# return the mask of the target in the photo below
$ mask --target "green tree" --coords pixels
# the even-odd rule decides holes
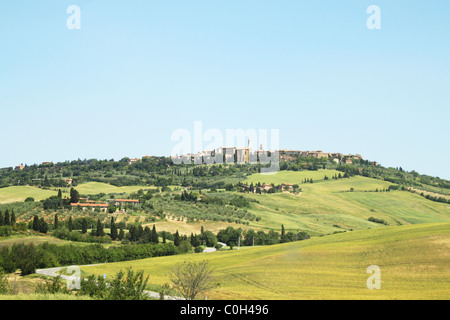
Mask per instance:
[[[111,236],[112,240],[116,240],[118,238],[118,234],[117,225],[116,225],[114,217],[111,217]]]
[[[79,203],[80,199],[79,192],[73,188],[71,188],[70,193],[70,203]]]
[[[157,234],[155,225],[154,224],[152,229],[151,236],[151,242],[157,244],[159,243],[159,239],[158,234]]]
[[[101,237],[105,236],[104,229],[102,222],[101,223],[100,218],[98,218],[96,232],[96,236]]]
[[[88,222],[86,218],[83,218],[82,221],[81,225],[82,233],[82,234],[86,234],[87,232],[88,226]]]
[[[124,228],[121,226],[119,232],[118,238],[121,242],[125,237]]]
[[[55,230],[58,229],[59,225],[58,215],[56,212],[54,220],[54,228]]]
[[[4,219],[4,223],[2,224],[7,226],[10,225],[11,220],[10,219],[10,214],[8,209],[6,209]]]
[[[174,235],[174,245],[178,247],[180,244],[180,236],[178,230],[176,230],[176,233]]]
[[[73,230],[73,223],[72,216],[70,216],[68,222],[68,228],[69,232],[72,232]]]

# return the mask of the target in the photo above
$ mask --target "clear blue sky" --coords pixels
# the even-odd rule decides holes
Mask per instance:
[[[383,165],[397,167],[450,179],[449,119],[450,111],[450,1],[392,1],[334,0],[330,1],[268,0],[93,1],[1,0],[0,5],[0,167],[84,158],[106,159],[150,155],[169,155],[174,145],[170,135],[177,128],[193,129],[194,120],[202,121],[204,129],[279,129],[281,148],[360,154]],[[67,7],[74,4],[81,8],[81,30],[70,30],[66,27]],[[381,30],[369,30],[366,25],[368,5],[377,4],[381,10]]]

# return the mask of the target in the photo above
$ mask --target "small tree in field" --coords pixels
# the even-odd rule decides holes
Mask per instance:
[[[194,300],[199,294],[211,290],[219,285],[215,282],[214,269],[209,265],[208,261],[202,261],[197,263],[191,262],[186,262],[176,265],[171,271],[169,276],[175,290],[181,294],[186,300]]]

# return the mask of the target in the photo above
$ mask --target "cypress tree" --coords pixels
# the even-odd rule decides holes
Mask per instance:
[[[111,217],[111,236],[112,240],[114,240],[118,237],[117,226],[115,222],[114,217]]]
[[[6,226],[10,225],[10,216],[9,211],[10,210],[6,209],[4,219],[4,225]]]
[[[152,242],[152,233],[149,227],[147,225],[144,230],[144,243],[148,243]]]
[[[0,211],[0,226],[3,226],[4,224],[4,216],[3,212]]]
[[[69,232],[72,232],[73,230],[73,223],[71,215],[69,218],[68,225]]]
[[[33,221],[33,230],[35,231],[39,231],[39,219],[37,215],[35,215]]]
[[[82,234],[86,234],[87,232],[88,227],[88,223],[86,218],[83,218],[82,223]]]
[[[59,225],[58,215],[56,212],[54,220],[54,228],[55,230],[58,229]]]
[[[121,225],[119,232],[118,238],[120,241],[124,239],[125,237],[125,235],[123,227]]]
[[[16,221],[16,219],[14,211],[12,211],[11,216],[11,224],[12,226],[15,225]]]
[[[179,246],[180,244],[180,236],[178,230],[177,230],[174,236],[174,244],[175,246]]]
[[[78,191],[73,188],[71,188],[70,193],[70,203],[79,203],[80,198],[79,195]]]
[[[153,225],[152,233],[151,234],[151,238],[153,243],[158,244],[159,241],[158,234],[157,234],[155,225]]]
[[[39,232],[43,233],[47,233],[48,231],[48,225],[45,221],[44,218],[41,218],[38,223],[39,223]]]
[[[98,218],[97,224],[96,235],[99,237],[103,237],[105,235],[104,232],[103,225],[100,220],[100,218]]]

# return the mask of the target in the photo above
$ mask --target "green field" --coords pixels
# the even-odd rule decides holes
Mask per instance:
[[[289,230],[298,230],[305,231],[312,235],[320,235],[347,230],[353,230],[384,227],[386,226],[368,221],[369,216],[387,221],[389,226],[396,225],[441,222],[450,222],[450,210],[448,205],[430,201],[416,194],[402,191],[376,192],[378,190],[388,189],[391,183],[383,181],[359,176],[346,179],[321,181],[321,182],[300,184],[302,192],[298,194],[294,194],[287,192],[271,194],[243,194],[247,197],[259,201],[252,204],[250,211],[262,219],[258,222],[250,222],[253,227],[279,230],[282,223]],[[291,183],[301,178],[309,172],[291,172]],[[288,179],[274,175],[271,181],[278,183]],[[257,181],[259,175],[250,176],[253,181]],[[277,174],[285,175],[283,171]],[[354,191],[350,192],[351,187]]]
[[[13,187],[1,188],[0,191],[0,204],[4,203],[23,202],[26,198],[31,197],[38,201],[45,199],[57,194],[58,189],[52,190],[46,190],[30,186],[11,186]],[[89,182],[77,186],[76,189],[80,194],[85,195],[98,194],[103,193],[107,194],[114,193],[129,193],[136,192],[141,189],[150,189],[156,187],[136,186],[129,186],[119,187],[104,183],[94,182]],[[63,190],[68,195],[69,189]]]
[[[26,198],[31,197],[38,201],[48,198],[53,195],[57,195],[57,191],[45,190],[34,187],[28,186],[11,186],[13,187],[1,188],[0,191],[0,204],[4,203],[19,202],[23,202]]]
[[[168,271],[176,264],[186,260],[195,261],[208,260],[216,270],[217,279],[222,286],[207,295],[209,299],[282,299],[286,300],[305,299],[450,299],[450,223],[441,223],[390,227],[350,232],[285,244],[203,254],[192,254],[168,257],[162,257],[82,268],[87,273],[112,275],[121,269],[132,266],[135,270],[144,270],[150,277],[149,283],[159,286],[169,282]],[[381,289],[369,290],[365,284],[369,276],[366,269],[371,265],[378,265],[381,271]]]
[[[331,179],[335,175],[343,174],[342,172],[334,170],[328,170],[324,170],[310,171],[279,171],[273,174],[254,174],[248,177],[247,178],[246,183],[262,183],[271,184],[273,183],[277,185],[284,183],[295,184],[299,184],[302,188],[301,183],[306,179],[312,179],[315,181],[320,181],[324,180],[325,175]]]

